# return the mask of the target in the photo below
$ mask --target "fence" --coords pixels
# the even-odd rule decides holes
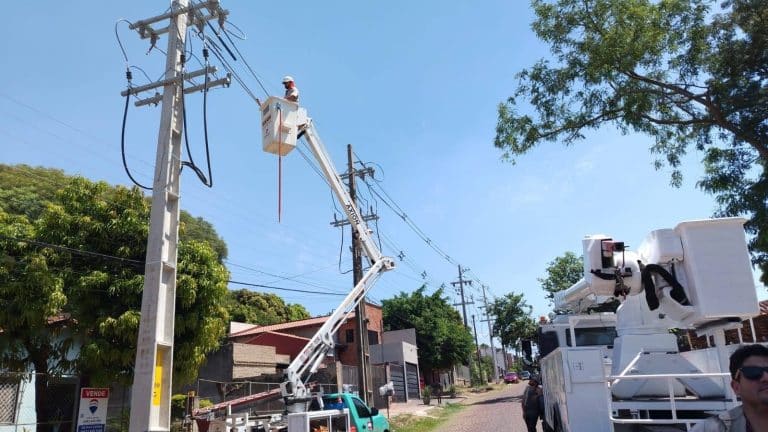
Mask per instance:
[[[74,375],[56,376],[44,374],[0,372],[0,432],[75,432],[80,389],[80,378]],[[272,390],[279,387],[282,376],[271,376],[269,381],[241,381],[223,382],[199,379],[194,388],[201,399],[214,404]],[[111,386],[107,413],[107,432],[128,432],[130,408],[130,388],[119,386]],[[285,404],[278,398],[243,405],[237,409],[241,412],[245,410],[254,414],[278,413],[283,411]],[[388,382],[384,366],[372,365],[372,375],[373,405],[380,408],[386,406],[386,401],[378,395],[378,388]],[[338,392],[335,368],[322,369],[312,377],[312,381],[322,385],[325,392]],[[343,384],[351,385],[354,392],[357,388],[357,367],[344,365],[341,369]]]

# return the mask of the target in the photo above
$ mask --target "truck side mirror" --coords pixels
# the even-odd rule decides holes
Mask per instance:
[[[379,414],[379,410],[375,407],[371,407],[370,409],[370,413],[371,417],[375,416]]]

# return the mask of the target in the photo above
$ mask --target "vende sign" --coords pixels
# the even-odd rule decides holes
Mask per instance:
[[[79,409],[77,432],[104,432],[106,428],[107,411],[109,394],[109,388],[82,388]]]

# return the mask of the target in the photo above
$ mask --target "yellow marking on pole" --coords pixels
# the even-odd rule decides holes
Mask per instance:
[[[158,406],[161,404],[161,400],[163,383],[163,365],[164,349],[157,349],[156,362],[154,376],[152,403],[153,405]]]

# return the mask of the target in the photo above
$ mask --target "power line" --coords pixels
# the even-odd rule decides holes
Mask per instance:
[[[286,291],[305,293],[327,295],[340,296],[344,297],[348,294],[339,293],[325,292],[305,290],[286,288],[282,287],[278,287],[270,285],[250,283],[231,280],[226,281],[229,283],[248,286],[264,288]]]
[[[143,267],[145,263],[144,261],[134,260],[101,253],[85,250],[72,248],[66,246],[53,244],[36,240],[19,238],[0,234],[0,237],[10,240],[32,244],[38,246],[45,247],[61,251],[65,251],[79,255],[114,260],[126,264]]]

